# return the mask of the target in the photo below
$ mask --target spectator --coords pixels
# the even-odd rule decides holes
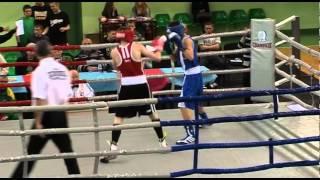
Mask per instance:
[[[43,29],[44,29],[42,33],[45,35],[48,33],[49,27],[49,22],[48,17],[51,12],[51,10],[49,6],[48,6],[43,2],[35,2],[35,4],[36,5],[32,6],[32,16],[34,17],[35,21],[35,25],[42,25]]]
[[[0,102],[16,101],[15,96],[11,88],[0,88]],[[9,120],[18,119],[16,114],[12,113],[7,113],[3,114],[0,114],[0,121],[1,121]],[[0,74],[0,83],[2,84],[6,84],[8,83],[8,79],[7,75],[4,75]]]
[[[8,31],[10,32],[5,33],[7,34],[0,35],[0,44],[5,42],[11,38],[16,31],[16,28],[11,30],[9,30],[9,28],[7,27],[3,28],[5,27],[0,27],[0,33]]]
[[[83,83],[79,84],[73,84],[72,87],[73,95],[72,93],[72,98],[89,97],[94,97],[94,91],[90,85],[88,84],[90,83]],[[71,78],[72,81],[76,81],[79,80],[79,75],[78,71],[74,70],[70,70],[70,74]]]
[[[245,48],[250,48],[251,46],[251,36],[250,31],[249,31],[244,35],[242,36],[238,44],[238,48],[240,49]],[[242,61],[243,61],[242,65],[246,68],[250,68],[251,56],[250,52],[249,52],[242,55]],[[250,72],[245,72],[247,73],[243,73],[243,86],[246,87],[250,87]],[[246,97],[245,100],[244,98],[245,104],[251,104],[252,102],[250,97]],[[249,27],[245,27],[244,31],[245,30],[249,30],[249,29]]]
[[[57,61],[59,61],[57,62],[63,61],[63,57],[62,53],[63,55],[63,50],[54,50],[54,48],[51,52],[51,56]]]
[[[0,75],[2,75],[7,76],[9,72],[9,68],[7,67],[0,67]],[[1,53],[0,55],[0,64],[4,63],[8,63],[7,62],[3,56],[2,55]]]
[[[27,45],[28,44],[31,37],[33,33],[34,25],[34,18],[32,16],[32,9],[30,5],[24,5],[23,8],[24,17],[18,19],[23,21],[23,26],[24,34],[17,37],[18,46],[23,47]]]
[[[38,60],[36,56],[34,51],[24,51],[23,53],[22,51],[22,56],[17,59],[17,62],[38,62]],[[24,75],[31,74],[36,67],[34,66],[16,66],[15,69],[16,75]],[[31,98],[31,92],[29,88],[26,88],[27,92],[25,93],[18,93],[15,95],[17,100],[30,100]],[[30,119],[34,118],[33,112],[24,112],[23,114],[23,118],[26,119]],[[26,45],[26,47],[31,48],[35,48],[36,46],[36,44],[32,43],[30,43]]]
[[[100,17],[100,21],[102,22],[106,22],[107,20],[108,19],[117,18],[119,17],[118,12],[115,6],[114,7],[114,2],[106,2],[103,10],[101,14],[102,14],[102,17]]]
[[[105,60],[104,55],[100,50],[81,50],[79,54],[75,60],[79,59],[83,60],[84,59],[89,59]],[[77,69],[81,72],[87,72],[104,71],[111,71],[112,69],[110,65],[108,64],[100,64],[96,65],[79,65]],[[92,40],[88,38],[86,38],[82,40],[82,45],[90,45],[92,44]]]
[[[146,3],[147,2],[135,2],[135,4],[133,8],[132,9],[132,17],[136,17],[140,16],[145,17],[151,17],[151,14],[150,9]]]
[[[49,37],[45,35],[44,36],[44,31],[45,31],[43,26],[40,24],[36,24],[38,25],[35,25],[34,29],[33,34],[30,39],[31,44],[32,43],[36,43],[41,40],[45,40],[49,42]]]
[[[15,97],[13,92],[11,88],[0,88],[0,102],[2,102],[15,101]],[[3,84],[7,84],[8,82],[8,76],[7,78],[8,72],[8,68],[0,68],[0,83]],[[0,114],[0,121],[3,121],[9,119],[17,119],[16,117],[12,117],[16,115],[14,114]],[[0,63],[6,63],[6,61],[2,55],[0,53]]]
[[[221,41],[220,37],[214,37],[212,38],[202,39],[198,41],[199,49],[202,52],[213,51],[217,51],[221,50]],[[217,55],[215,55],[213,56],[201,58],[201,62],[200,60],[201,65],[208,67],[210,69],[225,69],[225,60],[219,56]],[[203,28],[205,33],[202,35],[209,35],[214,34],[214,25],[210,22],[209,22],[205,24]],[[218,77],[218,81],[221,83],[220,77]],[[215,86],[215,85],[211,84],[213,83],[209,84],[210,88],[212,85]]]
[[[194,22],[198,22],[202,25],[206,24],[205,23],[210,21],[211,19],[210,13],[209,2],[199,1],[193,1],[191,4],[191,6]]]
[[[135,41],[144,41],[145,39],[142,35],[142,34],[137,31],[136,32],[136,27],[135,22],[131,21],[132,22],[128,22],[127,26],[133,31],[135,32],[134,42]]]
[[[17,62],[38,62],[38,61],[35,55],[34,51],[26,51],[22,53],[22,56],[17,59]],[[18,66],[14,69],[16,69],[16,75],[25,75],[32,72],[33,71],[35,67],[31,66],[26,67],[24,66]],[[28,43],[26,47],[31,48],[35,48],[36,46],[36,44],[32,43]]]
[[[71,30],[70,29],[70,25],[69,16],[63,11],[61,11],[59,2],[50,2],[50,7],[52,11],[52,13],[49,17],[49,21],[50,25],[49,29],[48,36],[52,45],[67,45],[67,31]]]
[[[0,27],[0,33],[6,31],[10,30],[9,29],[9,27]]]

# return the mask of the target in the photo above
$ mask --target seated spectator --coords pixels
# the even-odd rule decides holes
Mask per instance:
[[[40,24],[36,24],[38,25],[35,25],[34,29],[33,34],[30,39],[31,44],[32,43],[36,43],[41,40],[44,40],[49,41],[49,37],[45,35],[44,34],[44,27]]]
[[[199,40],[198,43],[199,47],[199,51],[203,52],[212,51],[217,51],[221,50],[220,44],[221,46],[221,41],[220,37],[214,37],[212,38],[208,38]],[[215,56],[206,57],[202,57],[200,61],[200,64],[207,67],[212,70],[213,69],[224,69],[226,68],[226,64],[224,59],[221,57],[217,55],[213,55]],[[212,23],[206,23],[204,26],[204,32],[206,32],[202,35],[207,35],[214,34],[214,27]],[[220,76],[219,75],[217,81],[220,81],[219,83],[221,83],[221,80]]]
[[[132,15],[130,16],[135,17],[141,16],[144,17],[151,17],[151,13],[150,9],[147,4],[146,2],[135,2],[134,7],[132,9]]]
[[[8,32],[6,34],[0,35],[0,44],[5,42],[9,40],[13,36],[16,31],[16,28],[15,28],[11,30],[10,31],[8,27],[0,27],[0,33],[4,32]]]
[[[38,62],[38,60],[36,56],[34,51],[26,51],[22,53],[22,56],[17,59],[17,62]],[[16,70],[16,75],[25,75],[30,73],[36,68],[32,66],[18,66],[14,69]],[[26,47],[31,48],[35,48],[36,44],[32,43],[28,43]]]
[[[240,49],[245,48],[250,48],[251,46],[251,35],[250,31],[247,31],[249,32],[242,36],[238,44],[238,48]],[[251,57],[251,53],[249,52],[244,54],[243,53],[241,60],[242,58],[244,68],[250,68]],[[243,86],[245,87],[249,87],[251,86],[250,81],[250,72],[245,72],[247,73],[243,73]],[[251,104],[252,102],[250,97],[246,97],[245,100],[244,98],[245,104]],[[244,31],[245,30],[248,30],[250,26],[249,27],[245,27]]]
[[[43,2],[35,2],[35,4],[36,5],[32,6],[32,17],[34,17],[35,21],[35,25],[41,25],[43,28],[43,35],[46,35],[48,33],[49,27],[49,22],[48,17],[51,12],[51,11],[50,7]]]
[[[89,97],[94,97],[94,91],[90,85],[88,84],[90,83],[83,83],[79,84],[73,84],[72,87],[73,92],[72,97],[72,98]],[[71,80],[74,81],[79,80],[79,75],[78,71],[74,70],[70,70],[70,72]]]
[[[132,30],[136,33],[135,34],[134,41],[143,41],[146,39],[141,35],[142,34],[136,31],[136,27],[135,22],[131,21],[132,22],[128,22],[127,26]]]
[[[48,36],[52,45],[67,45],[68,43],[67,33],[70,29],[70,22],[68,14],[60,9],[60,3],[58,2],[50,2],[50,7],[52,11],[51,15],[49,15],[49,21],[50,25],[48,33]]]
[[[105,60],[104,55],[100,50],[81,50],[79,54],[75,59],[76,60],[80,59],[81,60],[94,60],[92,59],[99,60]],[[112,69],[111,65],[107,64],[99,64],[97,65],[79,65],[77,69],[78,69],[79,72],[86,72],[107,71],[111,71]],[[84,38],[82,42],[82,45],[90,45],[92,44],[92,40],[88,38]]]
[[[9,72],[9,67],[0,67],[0,75],[2,75],[7,76]],[[0,55],[0,64],[4,63],[8,63],[7,62],[3,56],[2,55],[1,53]]]
[[[24,47],[28,44],[31,37],[33,33],[34,27],[34,18],[32,16],[32,9],[30,5],[24,5],[23,8],[24,17],[18,19],[23,21],[23,26],[24,34],[19,36],[17,36],[17,43],[19,47]]]
[[[106,22],[108,19],[119,18],[118,12],[116,7],[114,6],[114,2],[106,2],[103,10],[101,14],[102,16],[98,19],[100,19],[100,22]]]
[[[210,13],[209,2],[199,1],[193,1],[191,4],[191,6],[194,22],[198,22],[203,26],[205,23],[210,22],[211,18]]]
[[[16,101],[15,100],[15,96],[11,88],[0,88],[0,102]],[[18,119],[17,115],[13,113],[7,113],[3,114],[0,114],[0,121],[10,120],[17,119]],[[2,84],[6,84],[8,83],[8,79],[7,75],[3,75],[1,72],[0,77],[0,83]]]

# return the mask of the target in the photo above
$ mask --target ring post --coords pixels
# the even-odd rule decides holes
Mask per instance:
[[[269,161],[270,165],[274,164],[274,158],[273,149],[273,145],[271,144],[273,140],[272,138],[269,138],[270,145],[269,146]]]
[[[272,19],[252,19],[251,22],[251,66],[250,70],[251,84],[251,90],[275,90],[275,46],[274,42],[275,30],[275,21]],[[262,96],[260,97],[254,97],[250,98],[254,101],[263,102],[272,102],[272,96]]]
[[[27,148],[26,136],[23,132],[23,134],[21,134],[21,138],[23,153],[24,156],[28,155]],[[23,161],[23,178],[27,178],[28,176],[28,161],[24,160],[26,161]],[[23,131],[25,130],[24,121],[23,117],[22,112],[18,114],[19,118],[19,122],[20,130]]]
[[[195,144],[194,155],[194,159],[193,170],[196,171],[198,167],[198,154],[199,148],[198,150],[199,138],[199,124],[196,124],[195,127]],[[195,103],[195,119],[196,123],[199,123],[199,103],[197,100]]]
[[[98,119],[97,110],[95,107],[93,110],[92,108],[93,118],[93,124],[95,128],[98,128],[99,126]],[[100,142],[99,133],[98,131],[94,133],[95,141],[95,150],[98,152],[100,149]],[[94,174],[98,174],[99,161],[99,157],[95,157],[93,172]]]

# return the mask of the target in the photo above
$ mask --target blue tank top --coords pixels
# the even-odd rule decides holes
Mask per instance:
[[[183,57],[183,53],[181,50],[179,53],[179,58],[181,65],[184,70],[185,71],[192,68],[199,66],[199,64],[197,52],[197,48],[195,48],[195,44],[193,40],[192,40],[190,36],[186,36],[188,37],[184,37],[183,40],[186,38],[190,38],[192,41],[193,50],[194,54],[194,58],[193,61],[188,60]]]

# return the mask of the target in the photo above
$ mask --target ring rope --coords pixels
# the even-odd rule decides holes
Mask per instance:
[[[202,52],[198,53],[198,57],[206,57],[216,55],[221,55],[240,54],[244,54],[250,52],[250,48],[241,48],[243,49],[229,50],[218,51]],[[66,61],[61,61],[61,63],[67,66],[84,65],[88,65],[107,64],[111,64],[112,62],[112,60],[110,59],[108,60],[97,60],[77,61],[72,61],[74,62]],[[38,64],[38,62],[14,62],[12,63],[2,63],[1,62],[0,67],[4,67],[21,66],[37,66]],[[161,60],[171,60],[170,56],[166,55],[161,57]],[[153,61],[153,59],[149,58],[142,58],[143,61]]]

